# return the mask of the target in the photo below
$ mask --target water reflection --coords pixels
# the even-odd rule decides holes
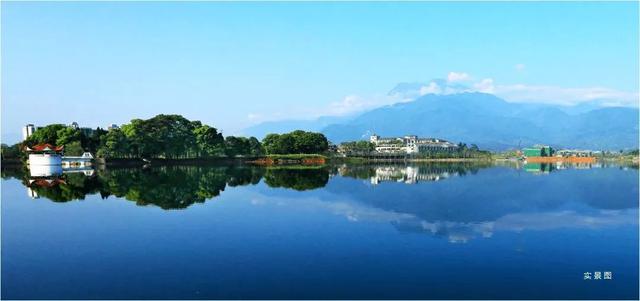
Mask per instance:
[[[63,169],[59,167],[33,167],[29,170],[19,169],[3,170],[3,177],[12,177],[22,180],[30,196],[36,198],[41,196],[56,202],[63,202],[82,199],[91,194],[99,194],[103,198],[107,198],[111,195],[133,201],[140,205],[155,205],[165,209],[181,209],[195,203],[201,203],[208,199],[216,197],[228,186],[254,185],[263,180],[268,187],[292,189],[302,191],[325,187],[332,176],[349,177],[368,180],[373,184],[389,181],[394,181],[412,184],[424,181],[436,181],[475,172],[489,165],[467,164],[424,164],[408,166],[404,165],[308,166],[263,167],[247,166],[167,166],[148,168],[109,169],[96,171],[90,168],[78,169]]]
[[[415,184],[421,182],[429,182],[443,180],[452,177],[459,176],[463,176],[468,173],[475,174],[479,169],[491,166],[489,163],[467,163],[435,163],[423,164],[401,165],[396,164],[382,165],[343,165],[338,168],[338,173],[342,176],[369,180],[371,184],[377,185],[383,182],[398,182],[408,184]]]
[[[62,174],[63,172],[61,165],[35,165],[30,167],[29,171],[29,175],[31,178],[50,177],[54,177]]]
[[[103,199],[112,196],[134,201],[139,205],[155,205],[164,209],[183,209],[195,203],[201,203],[218,196],[227,186],[231,187],[257,184],[262,180],[268,187],[306,191],[325,187],[332,177],[360,179],[366,180],[373,186],[383,186],[376,190],[360,189],[349,183],[344,191],[353,194],[355,199],[380,207],[387,207],[386,199],[401,200],[392,204],[397,205],[410,202],[409,207],[416,208],[411,202],[419,201],[418,208],[444,200],[454,202],[458,199],[475,199],[471,196],[460,195],[459,191],[444,192],[432,191],[444,186],[410,185],[415,187],[404,189],[392,188],[388,197],[384,195],[389,188],[381,184],[388,183],[419,184],[478,174],[480,170],[497,166],[487,163],[466,163],[397,164],[375,165],[366,164],[330,166],[292,166],[267,168],[252,166],[166,166],[147,168],[104,169],[97,171],[91,168],[63,169],[58,166],[33,167],[29,169],[3,169],[2,178],[13,177],[21,180],[32,198],[44,197],[55,202],[64,202],[81,199],[92,194],[99,194]],[[509,168],[520,169],[533,174],[548,174],[555,171],[569,169],[585,169],[611,167],[605,164],[544,164],[512,162]],[[510,187],[515,187],[512,181],[469,185],[477,196],[489,200],[498,200],[518,194]],[[527,193],[538,203],[548,199],[549,191],[533,190]],[[421,201],[429,196],[438,196],[438,200]],[[438,212],[430,208],[420,208],[425,212]],[[403,211],[399,208],[389,208],[395,211]],[[599,184],[610,179],[604,177]],[[581,190],[590,190],[586,185]],[[483,191],[482,187],[488,187],[488,191]],[[505,184],[512,184],[506,187],[500,187]]]
[[[585,169],[602,168],[609,167],[614,165],[603,163],[568,163],[564,162],[546,163],[532,163],[528,162],[523,164],[522,165],[522,169],[528,172],[538,174],[548,174],[557,170],[576,169]]]
[[[422,233],[444,238],[451,242],[466,242],[475,238],[490,238],[497,232],[516,232],[574,228],[591,229],[623,225],[637,224],[638,168],[609,165],[552,165],[555,176],[539,177],[537,173],[529,173],[525,166],[515,169],[510,166],[466,166],[462,164],[406,166],[395,165],[379,166],[370,165],[342,166],[337,168],[340,177],[333,179],[322,192],[307,200],[309,204],[341,216],[352,222],[384,222],[392,225],[401,232]],[[290,204],[301,201],[299,196],[280,191],[264,190],[261,203],[275,202],[279,204]],[[447,179],[436,183],[426,182]]]
[[[3,293],[12,299],[125,299],[132,296],[141,299],[376,299],[458,299],[477,298],[494,299],[533,298],[540,299],[637,298],[638,167],[599,165],[586,169],[557,167],[547,174],[526,171],[520,161],[487,165],[462,163],[444,164],[329,165],[320,167],[172,166],[139,169],[71,170],[44,176],[33,176],[28,169],[2,170],[2,177],[20,180],[3,181],[3,261]],[[612,270],[618,282],[599,282],[600,287],[581,281],[584,271]],[[25,186],[43,199],[59,202],[88,198],[85,203],[70,205],[28,200],[23,191]],[[176,213],[124,205],[128,203],[167,209],[187,209]],[[555,290],[538,290],[551,284]],[[116,199],[102,203],[98,197]],[[208,201],[206,207],[190,205]],[[32,279],[40,279],[34,288]]]

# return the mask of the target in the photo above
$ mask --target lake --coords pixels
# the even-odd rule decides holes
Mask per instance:
[[[22,169],[2,170],[2,297],[10,299],[417,299],[638,299],[638,168],[599,164],[579,166],[550,165],[434,163],[430,164],[340,165],[320,167],[172,166],[129,169],[79,170],[43,177]]]

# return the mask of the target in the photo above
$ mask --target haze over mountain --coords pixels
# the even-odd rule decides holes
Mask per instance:
[[[318,118],[309,120],[291,120],[269,121],[263,122],[247,128],[242,131],[242,135],[253,136],[261,139],[269,133],[284,133],[300,129],[310,131],[320,131],[328,125],[343,123],[355,117],[353,116],[323,116]]]
[[[414,100],[381,107],[365,112],[355,117],[325,125],[319,120],[328,121],[326,117],[315,121],[308,121],[309,127],[300,127],[307,130],[315,130],[319,128],[334,143],[353,140],[366,139],[373,133],[383,136],[402,136],[410,134],[426,137],[435,137],[457,142],[474,143],[482,148],[500,150],[535,144],[547,144],[561,148],[578,148],[599,150],[603,149],[612,150],[637,148],[639,130],[638,109],[627,107],[604,107],[597,101],[574,106],[522,103],[511,103],[491,94],[475,92],[464,92],[452,94],[429,94],[419,97]],[[260,125],[251,128],[254,134],[268,127]],[[273,130],[277,122],[268,124]],[[409,84],[404,88],[414,88]]]

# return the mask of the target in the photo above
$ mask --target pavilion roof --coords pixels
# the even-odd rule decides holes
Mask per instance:
[[[54,146],[50,144],[46,143],[40,143],[42,144],[38,144],[31,147],[26,146],[25,149],[26,151],[35,152],[50,151],[57,152],[61,152],[64,150],[64,146]]]

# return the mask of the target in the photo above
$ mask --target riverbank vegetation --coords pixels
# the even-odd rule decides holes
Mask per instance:
[[[326,137],[320,133],[308,132],[300,130],[297,130],[286,134],[268,134],[262,141],[265,151],[269,154],[277,155],[288,154],[320,154],[326,152],[328,149],[329,143]]]
[[[31,146],[42,143],[65,146],[65,155],[80,155],[84,152],[90,152],[99,158],[116,159],[163,159],[167,160],[233,158],[239,157],[258,158],[268,155],[296,155],[319,154],[326,152],[328,148],[328,141],[324,135],[300,130],[285,134],[269,134],[262,142],[254,137],[223,136],[215,127],[203,124],[199,121],[191,121],[179,115],[158,115],[149,119],[133,119],[130,123],[108,130],[100,129],[85,129],[59,124],[48,125],[38,129],[27,140],[12,146],[2,145],[2,159],[15,158],[24,158],[23,146]]]

